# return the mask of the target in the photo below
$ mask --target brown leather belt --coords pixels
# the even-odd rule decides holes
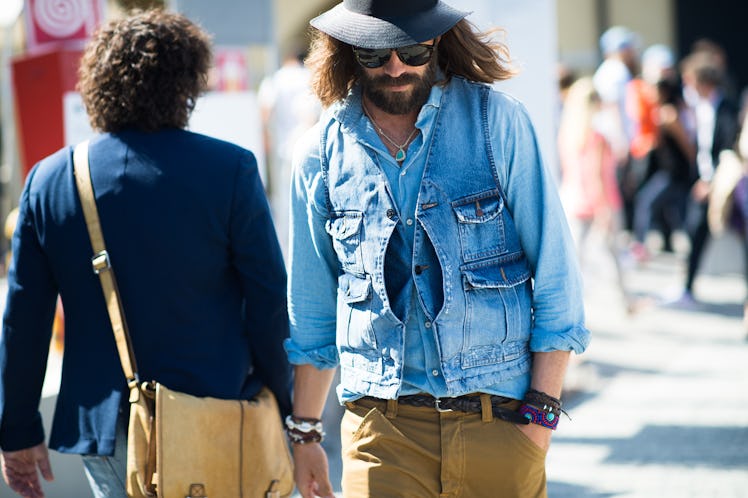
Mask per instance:
[[[408,395],[397,398],[397,403],[411,406],[432,408],[440,412],[457,411],[469,413],[478,413],[482,412],[482,408],[480,395],[471,394],[457,397],[436,398],[426,393],[422,394]],[[512,423],[524,425],[528,424],[529,420],[519,413],[504,406],[503,405],[514,400],[510,398],[491,394],[490,398],[493,416],[499,419]],[[387,401],[377,398],[367,397],[364,399],[370,399],[376,401]]]

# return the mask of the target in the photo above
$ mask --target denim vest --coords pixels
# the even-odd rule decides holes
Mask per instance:
[[[442,272],[411,272],[420,302],[436,316],[427,325],[435,335],[442,371],[449,393],[464,394],[529,372],[530,365],[529,339],[532,327],[532,276],[501,187],[488,132],[487,106],[490,87],[453,77],[444,93],[428,150],[428,156],[419,192],[416,219],[414,261],[428,261]],[[391,311],[384,280],[384,261],[389,239],[400,219],[383,172],[372,159],[355,130],[344,130],[343,143],[333,148],[325,142],[329,129],[344,125],[332,118],[321,124],[320,156],[327,197],[329,217],[326,226],[342,269],[338,280],[337,339],[343,389],[383,398],[395,398],[401,383],[404,323]]]

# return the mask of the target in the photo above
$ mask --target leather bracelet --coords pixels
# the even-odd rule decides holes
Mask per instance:
[[[556,417],[559,417],[565,411],[561,408],[562,402],[558,399],[553,397],[545,393],[532,389],[527,391],[522,403],[530,405],[552,414]]]
[[[298,417],[290,415],[285,418],[286,433],[290,441],[295,444],[304,444],[318,442],[322,442],[324,438],[325,434],[323,430],[323,425],[320,419]]]
[[[559,410],[561,409],[562,403],[560,399],[551,396],[546,393],[533,389],[529,389],[526,394],[523,401],[537,405],[540,404],[551,406]]]
[[[547,411],[528,404],[524,404],[519,408],[518,413],[528,419],[531,423],[543,426],[552,430],[556,430],[559,422],[559,417],[551,411]]]
[[[285,420],[285,425],[288,430],[297,431],[303,433],[308,433],[312,432],[323,433],[323,425],[320,419],[295,417],[297,416],[288,415]]]
[[[325,433],[323,431],[322,433],[314,431],[306,433],[302,433],[292,430],[287,429],[286,433],[291,443],[298,444],[319,443],[324,440]]]

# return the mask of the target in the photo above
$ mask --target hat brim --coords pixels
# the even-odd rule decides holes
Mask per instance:
[[[420,43],[433,39],[445,33],[470,13],[457,10],[440,1],[434,7],[414,17],[390,18],[382,19],[349,11],[342,3],[311,20],[310,24],[321,31],[345,43],[358,47],[375,49],[384,48],[393,48]]]

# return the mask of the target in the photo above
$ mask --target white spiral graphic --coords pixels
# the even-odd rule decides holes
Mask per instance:
[[[39,28],[52,37],[59,38],[64,38],[72,35],[81,29],[85,22],[87,10],[86,0],[36,0],[34,7],[34,16]]]

